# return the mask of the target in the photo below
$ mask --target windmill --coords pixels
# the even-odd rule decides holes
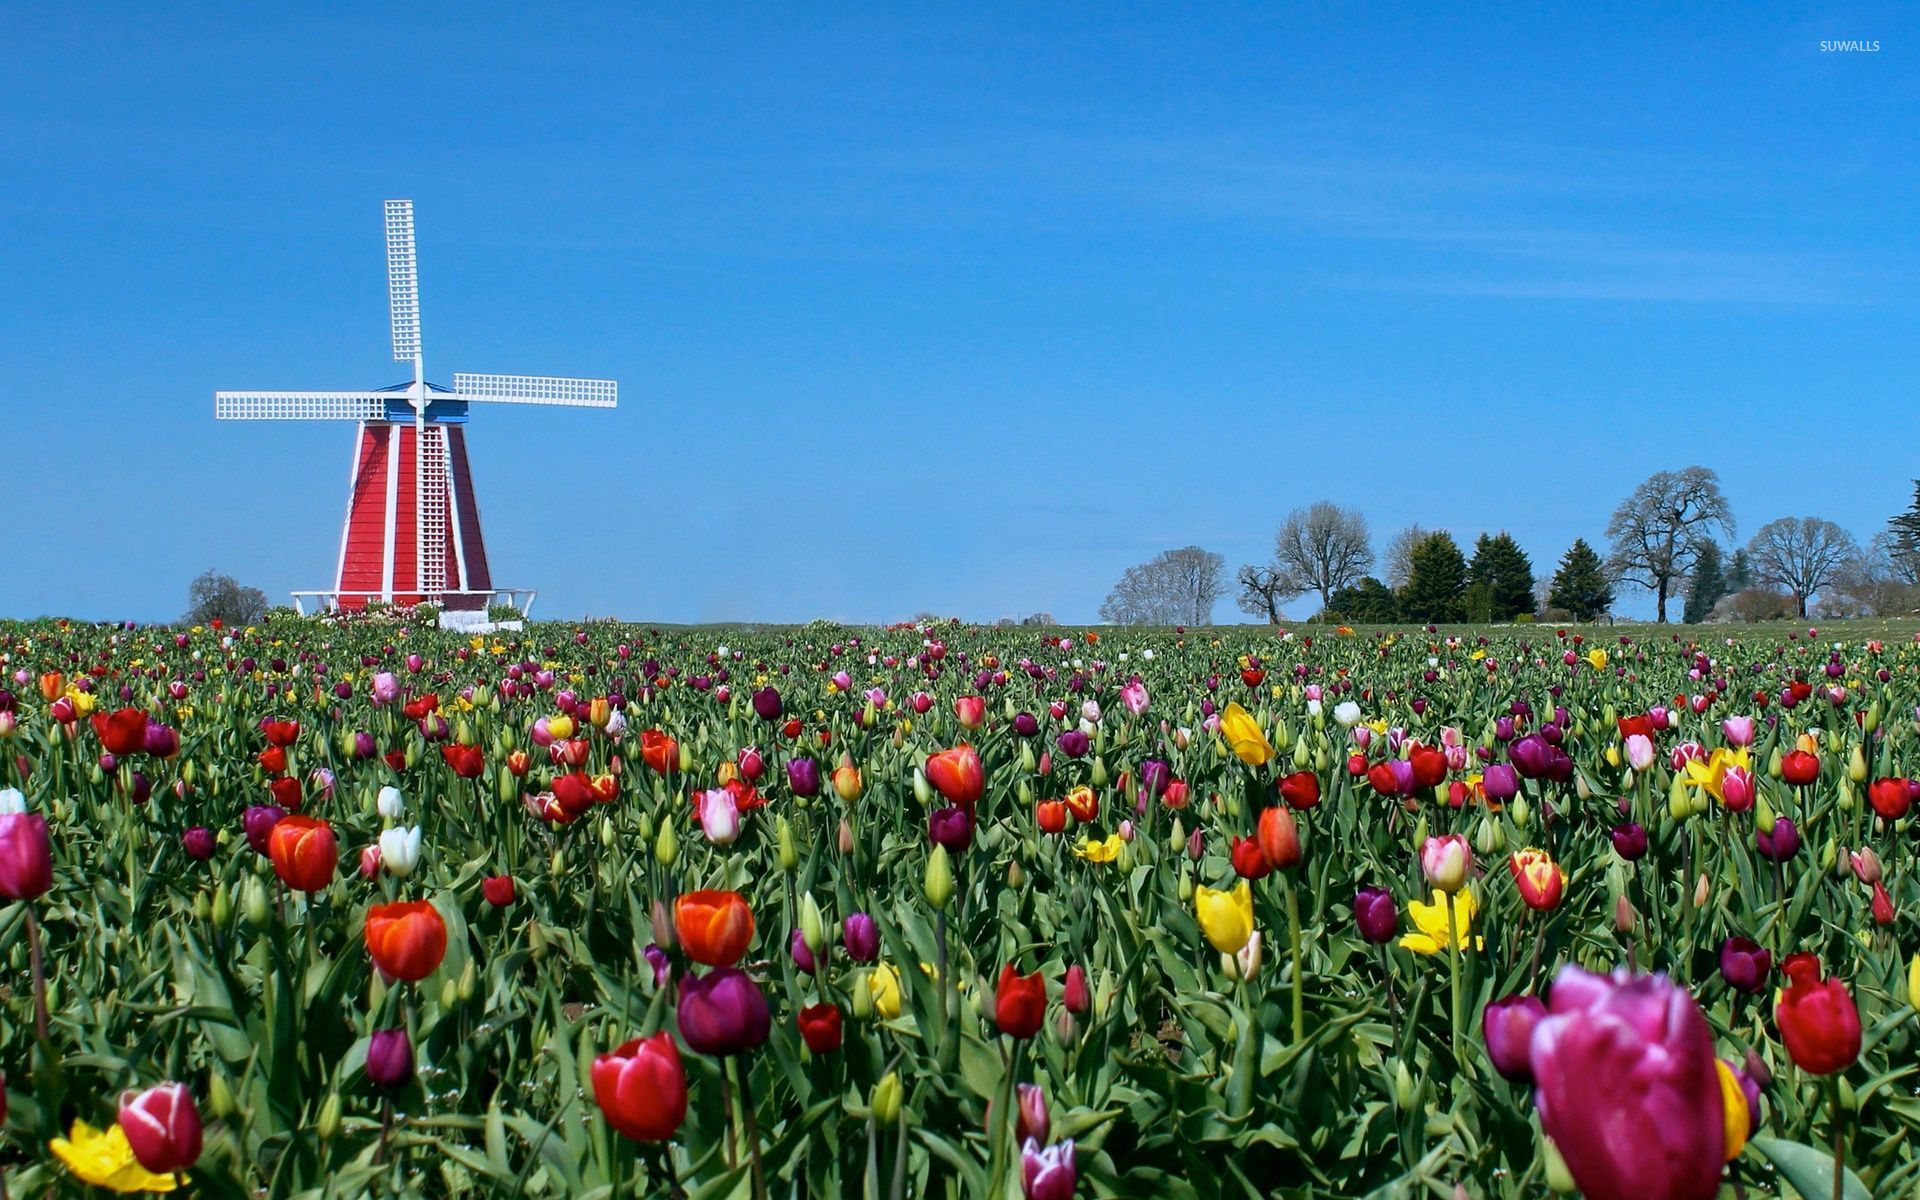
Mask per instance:
[[[412,363],[412,381],[369,391],[216,391],[215,417],[224,420],[343,420],[357,422],[350,491],[332,589],[293,592],[298,608],[310,599],[358,610],[374,599],[397,604],[433,603],[446,614],[477,613],[501,593],[528,609],[534,596],[531,590],[494,587],[473,492],[464,428],[472,404],[524,404],[611,409],[617,402],[617,384],[613,380],[455,373],[451,389],[425,381],[412,201],[388,200],[384,206],[393,359]]]

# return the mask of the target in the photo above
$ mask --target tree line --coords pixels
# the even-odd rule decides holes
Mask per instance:
[[[1287,603],[1309,594],[1319,600],[1319,619],[1367,623],[1483,623],[1533,620],[1592,621],[1609,616],[1619,591],[1631,588],[1653,595],[1657,622],[1666,623],[1676,606],[1683,622],[1894,615],[1920,609],[1920,479],[1911,505],[1864,545],[1835,522],[1814,516],[1778,518],[1763,525],[1743,544],[1735,545],[1735,518],[1714,471],[1698,465],[1651,475],[1617,506],[1604,530],[1607,554],[1577,537],[1545,580],[1538,578],[1530,558],[1507,531],[1479,533],[1469,555],[1450,532],[1412,525],[1394,534],[1377,560],[1368,523],[1361,511],[1324,500],[1290,512],[1276,530],[1272,555],[1264,562],[1243,564],[1229,582],[1224,556],[1194,545],[1169,550],[1124,572],[1100,608],[1102,620],[1122,624],[1203,625],[1211,622],[1214,605],[1232,589],[1241,612],[1277,624]]]

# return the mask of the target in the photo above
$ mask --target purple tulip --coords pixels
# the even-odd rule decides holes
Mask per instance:
[[[1355,923],[1362,938],[1369,943],[1382,944],[1392,939],[1397,932],[1399,916],[1398,909],[1390,892],[1383,888],[1368,886],[1359,889],[1354,897],[1353,908]]]
[[[818,794],[820,787],[820,773],[818,764],[810,758],[796,757],[787,760],[786,767],[789,783],[796,796],[811,797]]]
[[[1030,712],[1020,711],[1013,717],[1012,728],[1017,735],[1023,738],[1030,738],[1038,735],[1040,727],[1037,719]]]
[[[1487,800],[1503,803],[1513,798],[1519,792],[1519,779],[1514,767],[1504,763],[1491,763],[1484,770],[1482,780],[1482,787]]]
[[[376,1086],[389,1089],[403,1086],[413,1078],[415,1069],[414,1053],[405,1028],[375,1030],[370,1037],[366,1057],[366,1075]]]
[[[1483,1011],[1482,1032],[1489,1059],[1502,1077],[1513,1083],[1531,1083],[1530,1046],[1534,1028],[1547,1011],[1544,1001],[1533,995],[1515,994],[1490,1002]]]
[[[799,928],[794,928],[789,939],[789,953],[796,966],[804,973],[811,974],[817,970],[817,964],[811,949],[807,944],[803,931]]]
[[[765,1043],[770,1031],[770,1013],[765,996],[749,976],[738,968],[728,967],[713,970],[698,978],[686,978],[681,981],[677,1013],[679,1028],[688,1046],[700,1053],[716,1056],[742,1053]]]
[[[1691,995],[1661,975],[1634,976],[1623,970],[1605,977],[1568,965],[1557,974],[1549,996],[1549,1012],[1536,1026],[1529,1052],[1542,1130],[1552,1139],[1586,1200],[1710,1200],[1718,1194],[1724,1156],[1723,1108],[1711,1030]]]
[[[1648,834],[1642,825],[1634,822],[1626,822],[1614,828],[1610,833],[1610,838],[1617,854],[1624,860],[1630,862],[1636,861],[1647,853],[1649,846]]]
[[[171,758],[179,749],[180,744],[178,732],[164,725],[150,722],[144,734],[144,751],[150,755],[160,758]]]
[[[842,921],[842,942],[850,958],[855,962],[864,963],[873,961],[879,953],[880,940],[876,922],[871,916],[863,912],[853,912]]]
[[[212,830],[203,826],[195,826],[182,831],[181,840],[183,848],[188,855],[197,861],[206,861],[212,857],[216,848],[216,839]]]
[[[1077,1185],[1077,1169],[1073,1139],[1042,1148],[1038,1141],[1030,1139],[1022,1145],[1021,1158],[1023,1191],[1028,1200],[1071,1200]]]
[[[14,812],[0,815],[0,896],[8,900],[33,900],[48,891],[52,882],[51,847],[46,820],[38,813]]]
[[[1800,846],[1800,838],[1796,826],[1789,818],[1782,816],[1777,818],[1773,828],[1769,830],[1756,829],[1756,843],[1760,856],[1774,863],[1783,863],[1795,856]]]
[[[243,826],[248,843],[258,853],[264,855],[268,853],[268,840],[275,825],[288,814],[277,805],[257,805],[248,807],[243,814]]]
[[[1149,759],[1141,762],[1139,772],[1141,787],[1153,798],[1159,798],[1164,795],[1172,777],[1169,764],[1162,760]]]
[[[372,734],[365,731],[356,731],[353,737],[353,757],[361,760],[373,758],[377,750],[377,744]]]
[[[1023,1145],[1030,1141],[1045,1142],[1051,1131],[1050,1113],[1043,1089],[1039,1085],[1022,1083],[1017,1085],[1017,1109],[1016,1140]]]
[[[657,944],[650,943],[642,953],[652,969],[654,986],[658,987],[664,984],[670,976],[671,960],[665,951]]]
[[[963,853],[971,846],[974,828],[973,818],[966,810],[958,807],[947,807],[933,811],[928,818],[929,840],[935,844],[946,847],[951,854]]]
[[[1060,734],[1056,740],[1057,745],[1064,754],[1076,758],[1083,757],[1091,748],[1091,739],[1087,733],[1079,729],[1070,729]]]
[[[1719,968],[1722,976],[1730,986],[1739,991],[1750,995],[1759,993],[1765,985],[1771,968],[1771,952],[1744,936],[1731,936],[1724,942],[1719,955]]]

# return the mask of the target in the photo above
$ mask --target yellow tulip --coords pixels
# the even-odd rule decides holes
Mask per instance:
[[[1230,702],[1220,714],[1219,729],[1234,754],[1244,763],[1251,766],[1262,766],[1273,758],[1275,751],[1254,718],[1236,702]]]
[[[136,1159],[124,1132],[116,1122],[103,1133],[76,1119],[67,1138],[54,1138],[48,1146],[73,1175],[90,1185],[121,1193],[174,1191],[177,1185],[176,1176],[148,1172]]]
[[[1608,665],[1608,655],[1605,649],[1596,647],[1588,652],[1586,659],[1595,671],[1603,670]]]
[[[876,965],[868,975],[868,986],[874,1012],[884,1019],[891,1020],[900,1016],[902,1001],[898,972],[889,964],[883,962]]]
[[[1119,834],[1115,833],[1101,841],[1092,841],[1084,838],[1074,850],[1075,855],[1092,863],[1106,863],[1114,861],[1118,856],[1124,843]]]
[[[1909,1004],[1916,1009],[1920,1009],[1920,953],[1916,953],[1910,964],[1907,977],[1908,997]]]
[[[1212,946],[1221,954],[1236,954],[1247,944],[1254,930],[1251,891],[1248,883],[1243,880],[1231,890],[1216,890],[1201,885],[1195,892],[1196,915],[1205,935]]]
[[[1715,1062],[1723,1104],[1724,1136],[1724,1161],[1731,1162],[1745,1146],[1751,1122],[1751,1116],[1746,1096],[1733,1070],[1725,1061],[1716,1058]]]
[[[1409,900],[1407,912],[1419,932],[1403,936],[1399,942],[1402,947],[1419,954],[1435,955],[1447,948],[1449,932],[1446,894],[1435,888],[1432,894],[1432,904]],[[1453,932],[1460,949],[1478,949],[1484,947],[1483,939],[1470,937],[1470,931],[1477,912],[1477,903],[1470,888],[1462,888],[1453,895]]]

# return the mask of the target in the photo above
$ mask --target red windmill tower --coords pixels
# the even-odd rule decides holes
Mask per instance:
[[[424,379],[412,201],[388,200],[385,207],[389,294],[394,359],[413,364],[413,381],[371,391],[219,391],[214,395],[217,419],[332,419],[358,422],[350,488],[333,588],[294,593],[297,606],[310,597],[347,609],[362,609],[371,599],[404,605],[430,602],[451,613],[483,611],[496,595],[506,595],[526,610],[534,598],[531,590],[497,587],[493,582],[473,490],[465,437],[469,405],[499,403],[611,408],[617,404],[617,384],[610,380],[455,373],[451,390]]]

